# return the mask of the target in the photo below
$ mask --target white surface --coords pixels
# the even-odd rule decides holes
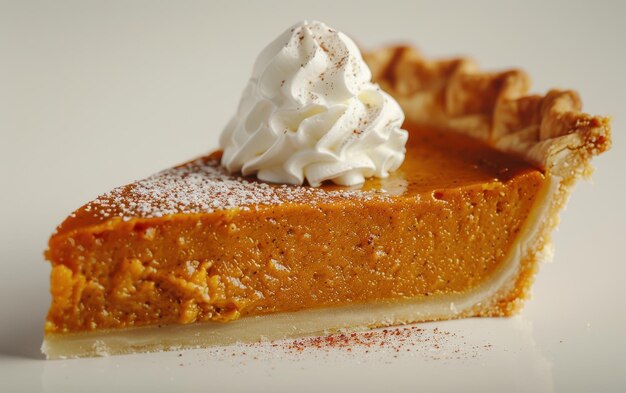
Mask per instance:
[[[626,211],[624,204],[626,153],[622,139],[626,101],[624,4],[617,1],[591,4],[474,2],[444,3],[344,2],[316,1],[294,6],[287,2],[244,6],[227,2],[14,2],[0,5],[0,216],[0,391],[72,391],[99,390],[170,391],[181,385],[185,390],[342,391],[420,390],[507,391],[624,391],[626,384],[626,319],[624,311],[626,266],[624,254]],[[41,256],[50,232],[71,210],[108,189],[211,150],[236,105],[258,51],[286,27],[302,18],[327,21],[368,47],[395,41],[414,42],[430,55],[470,54],[488,69],[519,65],[532,75],[537,92],[552,87],[574,87],[582,93],[587,111],[614,115],[614,150],[597,160],[593,183],[579,183],[555,236],[556,262],[543,267],[534,285],[534,296],[519,317],[502,320],[474,319],[430,325],[463,335],[465,341],[452,344],[468,349],[488,341],[493,347],[458,360],[437,361],[425,355],[434,348],[425,344],[423,351],[396,358],[383,350],[365,355],[339,353],[292,356],[218,356],[206,351],[120,357],[116,358],[45,362],[38,353],[42,326],[49,299],[47,292],[49,268]]]

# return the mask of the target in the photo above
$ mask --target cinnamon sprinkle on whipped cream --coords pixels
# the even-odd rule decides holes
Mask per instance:
[[[317,21],[309,22],[304,21],[288,29],[261,52],[257,59],[235,115],[222,132],[219,143],[225,152],[220,163],[231,172],[257,176],[260,180],[277,183],[302,185],[305,181],[315,187],[328,180],[341,185],[356,185],[373,176],[383,178],[400,166],[404,159],[408,133],[401,128],[405,116],[397,102],[377,85],[371,82],[371,73],[355,43],[344,34]]]

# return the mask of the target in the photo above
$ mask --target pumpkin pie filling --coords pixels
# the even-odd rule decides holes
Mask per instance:
[[[520,159],[500,153],[475,140],[452,133],[409,127],[410,137],[405,165],[385,179],[369,179],[360,189],[345,192],[345,187],[324,184],[317,196],[305,201],[298,200],[298,192],[284,192],[269,204],[244,204],[225,210],[191,214],[184,211],[161,218],[126,218],[115,197],[101,204],[112,210],[105,216],[91,203],[80,209],[61,225],[51,241],[47,257],[53,262],[52,283],[53,300],[45,332],[62,334],[72,332],[206,321],[226,322],[250,316],[306,309],[467,293],[486,281],[500,268],[528,215],[545,180],[542,172]],[[216,171],[219,152],[192,163],[181,179],[205,175],[206,167]],[[121,193],[127,206],[141,201],[127,189]],[[270,185],[269,190],[306,190],[310,187]]]

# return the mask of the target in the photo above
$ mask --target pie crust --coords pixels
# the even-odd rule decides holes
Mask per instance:
[[[577,92],[570,90],[550,90],[546,95],[529,95],[530,81],[526,73],[520,70],[512,70],[501,72],[481,72],[471,60],[464,58],[445,60],[429,60],[424,58],[413,48],[405,46],[394,46],[364,54],[365,58],[372,71],[374,79],[401,104],[408,119],[415,124],[459,132],[486,142],[497,150],[518,155],[543,169],[548,176],[558,176],[568,186],[579,177],[589,176],[591,172],[590,161],[592,157],[609,149],[611,144],[610,118],[582,113],[582,102]]]

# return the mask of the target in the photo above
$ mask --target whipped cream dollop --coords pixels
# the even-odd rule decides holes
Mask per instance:
[[[397,102],[377,85],[371,82],[371,73],[355,43],[346,35],[321,23],[304,21],[290,28],[262,51],[256,60],[250,80],[244,91],[236,114],[221,133],[220,144],[223,150],[222,165],[231,172],[240,172],[245,176],[256,174],[259,179],[273,183],[303,184],[305,180],[312,186],[318,186],[327,179],[341,185],[361,184],[368,176],[385,177],[400,166],[404,159],[408,133],[401,128],[405,116]]]

